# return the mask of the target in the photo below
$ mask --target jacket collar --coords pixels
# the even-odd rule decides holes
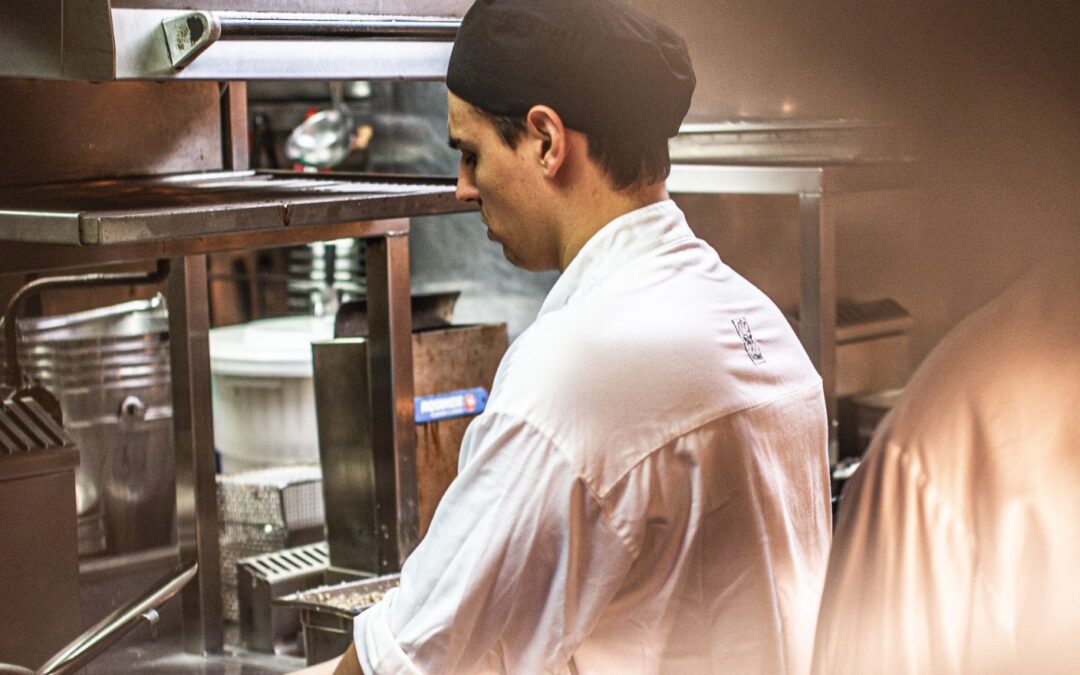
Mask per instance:
[[[575,297],[586,294],[601,281],[627,263],[672,241],[693,236],[682,212],[671,199],[651,204],[618,217],[604,226],[589,239],[557,280],[542,305],[538,318],[569,304]]]

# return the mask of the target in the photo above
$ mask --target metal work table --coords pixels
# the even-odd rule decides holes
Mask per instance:
[[[798,197],[800,285],[799,295],[800,339],[823,380],[830,425],[830,458],[835,460],[836,420],[836,337],[837,281],[836,232],[834,206],[829,197],[839,194],[903,189],[916,186],[918,174],[913,163],[908,161],[830,161],[763,159],[747,162],[709,161],[705,154],[694,158],[695,163],[682,163],[676,158],[668,182],[670,194],[786,195]]]
[[[397,477],[396,503],[382,509],[380,535],[403,556],[416,544],[416,518],[394,518],[394,513],[417,513],[408,246],[409,217],[474,210],[454,199],[454,180],[352,175],[230,171],[0,189],[0,273],[31,272],[171,258],[172,262],[166,292],[168,300],[176,462],[178,540],[182,561],[198,560],[199,572],[182,597],[187,652],[221,654],[223,641],[209,349],[209,316],[206,253],[283,246],[348,237],[367,238],[369,338],[374,448],[383,449],[382,464]]]

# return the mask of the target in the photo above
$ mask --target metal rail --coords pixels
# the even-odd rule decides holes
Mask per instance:
[[[361,17],[334,15],[197,11],[162,21],[162,30],[172,66],[178,69],[189,63],[217,41],[298,40],[328,41],[357,39],[420,40],[432,42],[453,41],[460,26],[460,19],[423,18],[386,16],[374,17]]]
[[[70,643],[38,669],[37,675],[46,675],[74,673],[98,656],[139,625],[141,619],[153,626],[160,620],[156,609],[180,592],[189,581],[195,577],[198,567],[196,563],[173,571],[144,594],[115,610]]]

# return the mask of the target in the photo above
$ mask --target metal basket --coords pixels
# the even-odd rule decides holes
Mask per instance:
[[[353,638],[353,618],[377,602],[385,593],[399,585],[400,574],[392,574],[367,579],[320,587],[292,594],[276,600],[274,604],[291,607],[299,610],[304,637],[306,661],[310,665],[339,656],[348,648]]]
[[[237,563],[242,559],[324,539],[325,510],[322,494],[321,469],[316,465],[297,465],[222,475],[217,477],[219,508],[223,614],[230,621],[239,621],[239,607],[237,593]]]

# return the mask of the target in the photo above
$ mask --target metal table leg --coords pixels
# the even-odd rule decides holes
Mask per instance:
[[[223,632],[217,502],[216,493],[209,348],[209,315],[206,256],[191,256],[174,260],[167,285],[173,401],[174,439],[176,459],[177,531],[182,563],[198,562],[197,578],[185,587],[182,596],[184,639],[185,651],[197,654],[218,654],[223,652],[224,637]]]
[[[404,559],[417,544],[419,527],[416,469],[416,447],[411,326],[411,303],[407,227],[407,222],[400,233],[367,241],[366,267],[369,328],[368,375],[371,386],[372,440],[375,467],[380,572],[397,571]]]
[[[800,267],[800,338],[812,361],[822,376],[829,423],[829,449],[830,461],[837,460],[836,381],[836,336],[837,284],[835,230],[833,220],[821,193],[799,193]]]

